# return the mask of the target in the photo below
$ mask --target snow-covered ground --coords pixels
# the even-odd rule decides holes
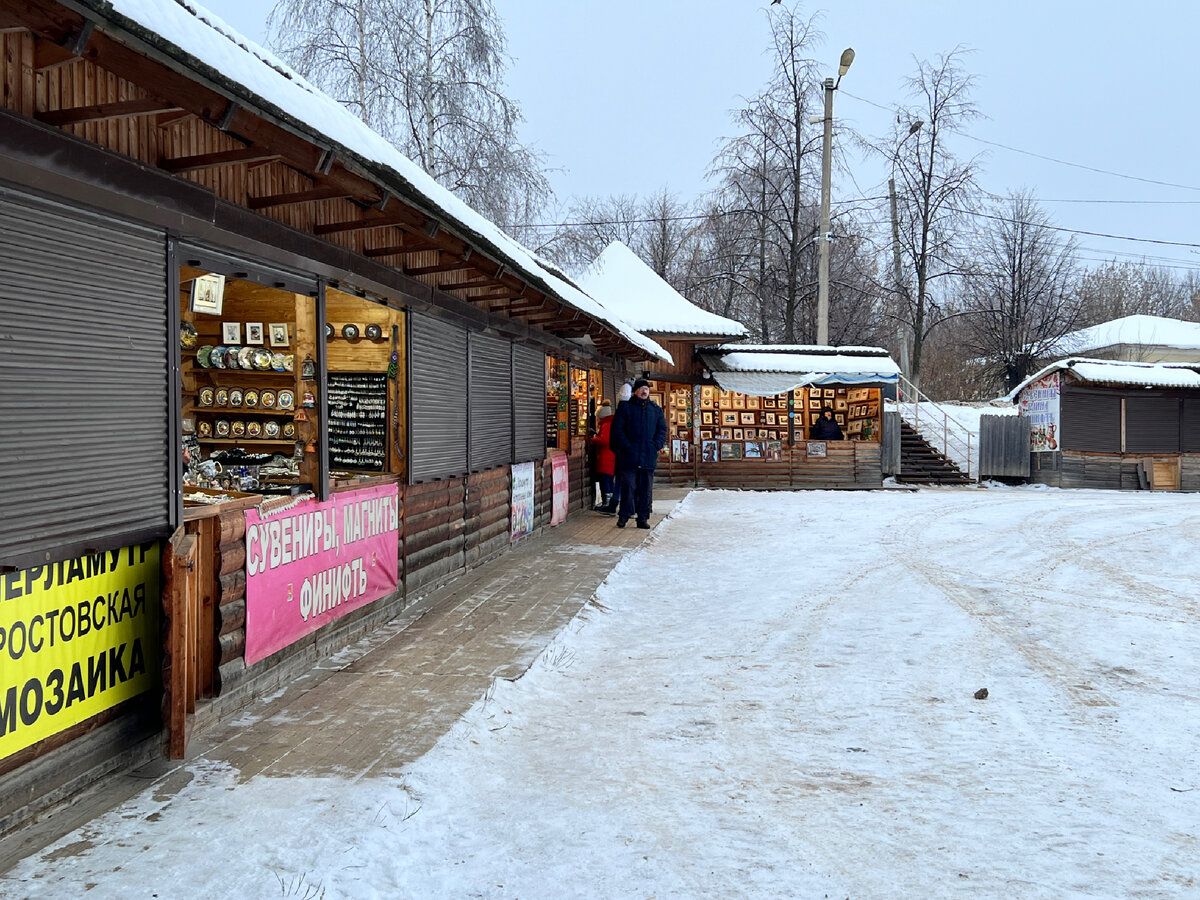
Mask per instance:
[[[0,882],[0,896],[86,896],[563,897],[791,896],[928,897],[1196,896],[1200,891],[1200,584],[1200,503],[1192,496],[1002,489],[874,493],[694,493],[645,548],[622,562],[588,608],[518,683],[503,682],[407,773],[375,780],[238,778],[234,770],[201,767],[175,800],[155,799],[155,788],[24,863]]]

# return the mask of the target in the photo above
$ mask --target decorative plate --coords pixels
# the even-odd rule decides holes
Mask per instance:
[[[199,366],[203,368],[208,368],[212,366],[210,356],[214,349],[213,345],[203,345],[197,352],[196,360]]]
[[[219,388],[215,394],[215,403],[217,406],[224,407],[229,404],[229,394],[228,390],[224,388]]]
[[[204,439],[212,435],[212,425],[207,421],[200,421],[197,425],[197,434]]]
[[[241,369],[248,370],[253,369],[253,363],[251,358],[255,351],[253,347],[246,346],[239,349],[237,353],[237,362]]]
[[[260,393],[259,403],[262,408],[270,409],[275,407],[277,398],[275,392],[269,390],[265,390]]]
[[[244,406],[248,408],[256,408],[259,404],[259,394],[257,390],[247,390],[244,395]]]
[[[180,325],[180,344],[183,349],[191,349],[197,346],[198,340],[198,332],[191,323],[185,322]]]
[[[251,362],[254,369],[262,371],[270,371],[273,367],[273,355],[270,351],[260,348],[253,350],[251,354]]]
[[[294,423],[290,422],[286,422],[283,426],[282,431],[283,437],[290,440],[296,438],[296,427]]]
[[[221,369],[226,368],[225,357],[228,349],[223,345],[218,345],[211,350],[210,359],[210,363],[212,367]]]
[[[361,334],[357,325],[348,323],[342,326],[342,334],[345,339],[352,341],[358,339]]]
[[[271,354],[271,368],[277,372],[286,372],[285,354],[281,352],[275,352]]]
[[[280,390],[277,396],[276,403],[277,408],[287,410],[292,409],[294,405],[294,393],[290,390]]]
[[[233,437],[241,437],[245,436],[247,429],[246,423],[243,421],[234,421],[231,426],[231,433]]]
[[[295,354],[289,353],[284,355],[284,359],[285,371],[290,372],[294,372],[294,366]]]
[[[326,322],[325,329],[325,335],[327,340],[333,339],[335,333],[332,324]]]
[[[229,393],[229,405],[235,407],[241,407],[243,404],[243,393],[242,389],[234,388]]]
[[[276,439],[280,436],[281,430],[279,423],[275,421],[267,421],[264,426],[264,434],[267,439]]]
[[[230,433],[230,421],[223,419],[219,419],[215,424],[215,432],[217,437],[222,438],[228,437]]]
[[[212,388],[204,388],[200,390],[198,397],[198,405],[204,407],[212,406],[214,402],[214,392]]]
[[[263,431],[263,427],[261,423],[257,421],[250,421],[246,427],[246,433],[249,438],[261,438]]]
[[[366,337],[371,340],[380,340],[383,335],[383,331],[380,325],[376,324],[370,324],[366,326],[365,333]]]

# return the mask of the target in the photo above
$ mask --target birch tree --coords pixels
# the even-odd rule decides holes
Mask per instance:
[[[300,73],[336,98],[444,185],[501,226],[510,227],[535,217],[552,195],[541,156],[518,138],[522,117],[519,105],[505,94],[504,77],[509,64],[503,27],[490,0],[278,0],[268,20],[269,45]]]

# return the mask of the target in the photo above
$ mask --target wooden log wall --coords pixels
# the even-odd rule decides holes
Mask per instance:
[[[535,468],[535,529],[540,529],[549,525],[552,515],[552,465],[549,455]]]
[[[572,450],[568,458],[568,470],[569,510],[584,509],[590,507],[591,487],[588,463],[588,451],[586,443],[581,440]]]
[[[781,460],[749,459],[733,460],[711,463],[663,465],[656,473],[656,483],[677,486],[694,486],[718,489],[773,489],[877,487],[882,484],[880,443],[861,441],[827,442],[828,455],[824,458],[807,456],[805,445],[785,446]]]
[[[403,576],[406,590],[410,591],[450,576],[465,567],[466,488],[467,478],[455,477],[405,487],[401,554]]]
[[[1200,454],[1182,454],[1181,463],[1181,480],[1180,489],[1184,491],[1200,491]]]
[[[507,465],[470,476],[467,480],[465,505],[466,521],[463,533],[465,566],[472,566],[501,552],[509,545],[509,525],[511,489],[511,470]]]
[[[1106,454],[1066,450],[1061,452],[1030,454],[1030,481],[1059,487],[1118,490],[1142,490],[1138,472],[1138,464],[1154,455],[1160,458],[1174,455],[1158,454]],[[1180,490],[1200,490],[1200,454],[1180,454]]]

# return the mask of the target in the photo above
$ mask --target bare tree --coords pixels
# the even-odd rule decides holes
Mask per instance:
[[[963,50],[957,49],[932,62],[920,61],[906,84],[915,103],[899,116],[885,155],[893,159],[897,180],[897,198],[900,250],[907,268],[901,290],[902,322],[911,342],[911,380],[920,385],[923,345],[930,332],[947,314],[952,290],[940,283],[964,273],[966,223],[975,188],[976,160],[959,161],[949,146],[950,137],[978,114],[970,97],[974,79],[962,66]],[[924,125],[911,131],[917,121]]]
[[[1081,286],[1084,324],[1094,324],[1129,315],[1143,314],[1186,319],[1200,319],[1200,280],[1195,272],[1180,273],[1145,262],[1113,260],[1096,267],[1084,275]]]
[[[1014,194],[995,210],[982,234],[976,261],[977,272],[967,281],[962,315],[968,317],[975,352],[990,363],[1009,391],[1031,374],[1034,364],[1079,325],[1081,308],[1075,258],[1077,247],[1073,238],[1064,240],[1050,225],[1047,215],[1028,194]]]
[[[322,87],[395,144],[438,181],[505,228],[529,219],[546,205],[552,193],[539,153],[522,143],[517,135],[522,118],[519,106],[504,94],[504,75],[508,65],[503,27],[490,0],[278,0],[268,20],[269,44],[309,80]]]

